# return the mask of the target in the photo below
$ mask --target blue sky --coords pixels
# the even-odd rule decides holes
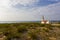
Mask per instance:
[[[60,18],[60,0],[0,0],[0,21],[38,21],[42,19],[40,18],[44,15],[46,18],[44,19],[51,20],[60,20],[59,16]]]
[[[19,8],[24,7],[28,8],[32,7],[30,8],[35,7],[37,7],[48,6],[48,5],[60,2],[60,0],[38,0],[37,2],[33,2],[30,6],[29,4],[26,5],[18,3],[15,5],[14,6],[14,7]],[[34,0],[32,0],[32,1],[33,1]]]

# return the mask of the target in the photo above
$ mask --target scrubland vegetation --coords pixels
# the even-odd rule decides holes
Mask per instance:
[[[46,24],[34,23],[12,23],[8,24],[0,24],[0,32],[4,33],[2,34],[6,36],[6,39],[4,40],[60,40],[60,26],[54,26],[50,24]]]

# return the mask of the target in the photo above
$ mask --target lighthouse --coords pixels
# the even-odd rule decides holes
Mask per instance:
[[[47,19],[46,21],[44,16],[42,16],[41,24],[49,24],[49,21]]]

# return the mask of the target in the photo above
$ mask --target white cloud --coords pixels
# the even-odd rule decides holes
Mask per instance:
[[[10,4],[9,5],[10,1],[11,0],[0,0],[0,7],[8,7]]]
[[[31,4],[37,1],[36,0],[14,0],[12,1],[12,0],[0,0],[0,3],[1,5],[0,5],[0,21],[16,21],[17,20],[18,21],[19,20],[23,21],[23,20],[34,20],[35,19],[33,15],[34,15],[34,13],[33,14],[32,13],[26,10],[20,9],[18,10],[12,7],[12,5],[16,5],[16,3],[18,4],[19,3],[23,5],[27,5],[27,4],[31,3]],[[31,15],[31,17],[29,15]],[[21,1],[23,1],[21,2]],[[15,1],[15,2],[14,2]]]
[[[60,18],[60,1],[59,3],[51,4],[47,6],[43,7],[41,7],[37,8],[36,12],[40,12],[40,15],[45,15],[48,20],[50,17],[50,20],[60,20],[59,16]]]
[[[51,4],[52,5],[44,6],[44,7],[34,7],[34,8],[30,8],[30,9],[17,9],[17,8],[13,8],[12,5],[16,5],[17,3],[20,3],[24,5],[29,4],[32,0],[31,1],[28,1],[28,0],[24,2],[24,0],[22,0],[23,2],[21,2],[21,0],[20,1],[18,0],[15,1],[15,2],[11,2],[11,0],[6,0],[4,1],[4,0],[0,0],[0,21],[27,21],[27,20],[41,20],[41,17],[42,15],[45,15],[47,19],[48,18],[48,19],[50,18],[50,19],[57,19],[58,20],[60,16],[59,12],[60,13],[60,3],[56,3],[56,4]],[[19,1],[19,2],[16,3],[16,1]],[[33,0],[34,2],[31,3],[34,3],[35,1]],[[16,4],[15,3],[16,3]]]
[[[12,4],[13,5],[20,4],[26,6],[26,5],[30,5],[35,4],[33,3],[40,1],[38,0],[11,0]]]

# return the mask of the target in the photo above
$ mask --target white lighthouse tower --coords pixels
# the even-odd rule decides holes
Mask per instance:
[[[49,21],[47,19],[46,21],[43,15],[42,17],[41,24],[49,24]]]

